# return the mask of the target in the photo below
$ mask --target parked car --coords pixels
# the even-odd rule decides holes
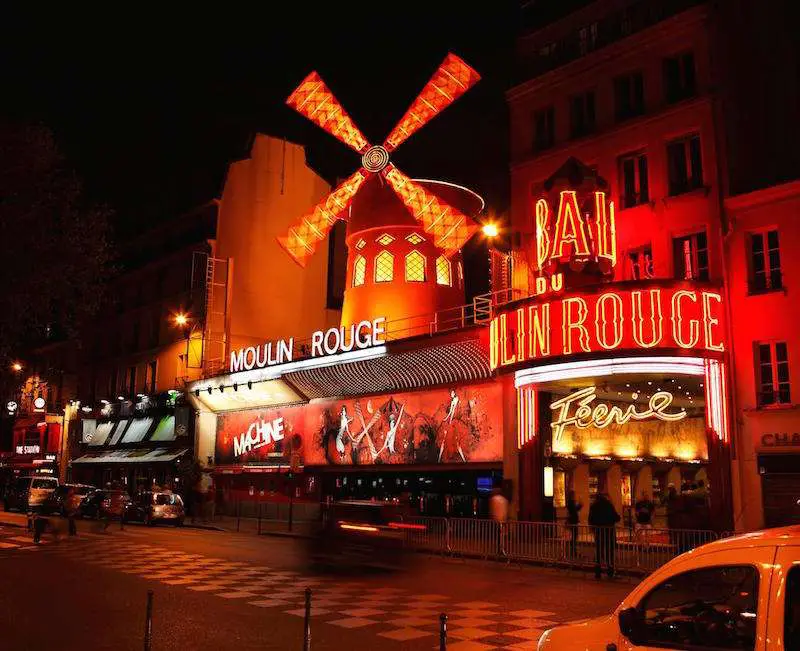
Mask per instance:
[[[169,521],[179,526],[183,525],[185,514],[184,504],[181,496],[170,491],[139,491],[127,506],[125,514],[126,520],[141,521],[151,526],[159,521]]]
[[[611,615],[554,628],[543,633],[538,645],[539,651],[579,649],[604,651],[629,650],[639,648],[682,649],[762,649],[766,651],[800,649],[800,525],[749,533],[713,542],[678,556],[641,582]]]
[[[78,508],[78,513],[79,517],[88,518],[104,518],[117,519],[124,513],[131,499],[126,491],[118,489],[98,489],[88,493],[82,500]]]
[[[37,511],[42,510],[43,505],[48,496],[53,493],[59,484],[58,479],[46,476],[28,476],[17,478],[7,489],[4,499],[4,510],[17,509],[24,512],[31,510]]]
[[[93,486],[84,484],[61,484],[47,497],[43,504],[42,510],[46,513],[57,513],[61,515],[66,515],[67,508],[77,509],[85,496],[97,489]],[[65,501],[71,489],[73,493],[71,498],[72,503],[68,505]]]

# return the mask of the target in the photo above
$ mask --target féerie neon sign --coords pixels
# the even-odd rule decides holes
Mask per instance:
[[[679,421],[687,417],[687,412],[683,407],[678,411],[668,411],[674,400],[673,394],[666,391],[657,391],[649,399],[648,408],[639,411],[634,403],[624,408],[604,403],[593,404],[596,399],[596,388],[592,386],[575,392],[552,402],[549,408],[558,414],[551,423],[554,441],[559,441],[566,428],[571,426],[581,429],[594,428],[603,429],[612,424],[623,425],[632,420],[640,421],[652,418],[669,422]]]

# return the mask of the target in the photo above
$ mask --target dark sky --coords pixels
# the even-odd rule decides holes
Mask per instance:
[[[416,0],[405,3],[343,3],[296,2],[288,6],[267,2],[257,10],[239,11],[214,2],[214,15],[202,15],[188,5],[186,16],[164,16],[158,6],[137,5],[138,14],[87,12],[62,8],[58,15],[38,7],[36,15],[6,14],[0,47],[3,81],[2,111],[14,118],[40,121],[52,127],[71,164],[77,169],[92,197],[106,201],[115,209],[121,234],[163,220],[219,194],[227,163],[245,155],[249,137],[255,130],[286,136],[309,145],[311,162],[329,178],[351,173],[359,163],[355,154],[284,105],[285,98],[308,72],[316,68],[370,141],[380,143],[450,49],[461,56],[484,76],[477,86],[399,148],[393,159],[410,176],[443,178],[471,186],[487,198],[491,207],[504,211],[507,200],[507,119],[503,93],[510,83],[513,39],[519,23],[519,3],[511,1],[476,3]]]

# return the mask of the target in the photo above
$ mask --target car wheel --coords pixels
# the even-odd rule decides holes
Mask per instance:
[[[5,499],[3,503],[4,511],[8,512],[9,510],[10,512],[10,506],[8,501],[6,500]]]
[[[176,520],[176,526],[178,527],[182,527],[184,524],[184,519],[182,518],[180,518]]]
[[[146,526],[153,526],[154,524],[154,522],[152,516],[148,515],[145,518],[145,522]]]

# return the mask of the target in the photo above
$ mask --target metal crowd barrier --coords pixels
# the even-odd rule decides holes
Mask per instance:
[[[411,548],[448,554],[512,561],[525,561],[546,564],[590,568],[600,567],[603,572],[622,571],[646,574],[651,572],[680,554],[728,535],[708,530],[600,527],[554,523],[510,521],[502,524],[493,520],[465,518],[436,518],[416,517],[405,520],[405,542]]]

